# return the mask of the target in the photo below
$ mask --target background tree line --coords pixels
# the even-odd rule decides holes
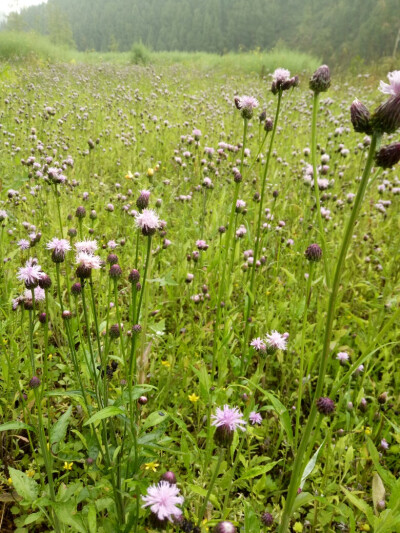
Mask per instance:
[[[31,7],[10,15],[2,28],[27,31],[33,30],[49,36],[54,43],[77,46],[78,50],[115,51],[129,51],[134,42],[141,42],[153,50],[207,51],[222,54],[231,51],[262,49],[267,50],[280,45],[315,54],[327,62],[345,64],[358,56],[367,61],[393,55],[400,27],[400,0],[394,0],[54,0],[49,0],[47,4]]]

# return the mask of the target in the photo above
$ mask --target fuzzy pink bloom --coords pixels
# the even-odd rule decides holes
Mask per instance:
[[[34,260],[32,258],[27,261],[25,267],[19,268],[17,276],[19,280],[24,282],[27,288],[33,287],[37,285],[43,274],[40,265],[34,264]]]
[[[64,239],[53,238],[52,240],[47,243],[46,248],[49,250],[53,250],[57,253],[64,253],[71,250],[71,246],[68,240]]]
[[[382,93],[391,95],[396,96],[400,96],[400,70],[389,72],[388,77],[390,83],[388,84],[382,81],[380,83],[379,89]]]
[[[286,338],[287,338],[285,334],[281,334],[274,330],[269,334],[266,335],[266,339],[265,339],[268,347],[274,349],[286,350],[286,347],[287,343]]]
[[[258,337],[259,338],[255,338],[250,342],[250,346],[251,346],[257,351],[262,351],[262,352],[266,351],[267,346],[266,345],[265,341]]]
[[[223,405],[223,409],[217,408],[216,414],[210,416],[214,421],[210,424],[217,427],[227,427],[231,431],[238,429],[245,431],[246,420],[243,419],[243,415],[237,407],[231,408],[227,405]]]
[[[145,502],[143,508],[150,506],[151,510],[157,517],[160,521],[167,519],[172,522],[174,517],[179,517],[183,512],[176,506],[183,504],[184,498],[179,495],[179,489],[175,484],[171,484],[166,481],[160,481],[157,485],[153,485],[148,488],[146,496],[142,496],[142,500]]]
[[[29,241],[25,239],[20,239],[17,244],[20,249],[21,250],[25,250],[30,248],[30,241]]]
[[[76,242],[75,244],[75,248],[77,252],[78,253],[83,252],[89,254],[94,254],[98,247],[97,241],[95,240],[82,240],[84,241]]]
[[[251,96],[243,96],[239,98],[237,105],[239,109],[245,109],[251,111],[255,108],[257,108],[259,104],[258,100],[255,98]]]
[[[45,292],[42,288],[38,286],[34,290],[35,301],[37,302],[44,301],[45,299]],[[32,300],[32,294],[31,290],[27,289],[26,289],[24,293],[24,300]]]
[[[249,416],[249,419],[252,424],[253,425],[258,424],[259,426],[262,422],[262,418],[261,414],[254,411],[252,411]]]
[[[76,264],[81,265],[89,269],[96,269],[94,270],[100,269],[101,265],[101,258],[98,256],[93,255],[85,252],[81,252],[77,254],[76,259]]]
[[[144,209],[142,212],[136,215],[135,219],[137,227],[142,230],[143,235],[153,235],[160,226],[160,220],[157,214],[154,210],[148,209]]]
[[[282,68],[277,68],[272,75],[274,83],[275,82],[282,83],[290,79],[290,71],[286,69]]]

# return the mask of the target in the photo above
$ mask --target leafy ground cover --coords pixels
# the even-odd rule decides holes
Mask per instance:
[[[1,523],[11,531],[76,531],[80,532],[179,531],[359,531],[394,532],[400,530],[398,317],[399,313],[399,179],[385,152],[374,162],[376,150],[397,140],[398,96],[379,93],[377,80],[364,76],[345,82],[333,80],[329,90],[313,97],[308,84],[310,71],[297,72],[300,81],[283,72],[285,87],[276,76],[273,95],[270,76],[210,74],[184,66],[53,65],[34,63],[3,68],[1,83],[1,234],[0,409]],[[371,112],[389,99],[388,105],[370,123],[366,109],[356,104],[351,125],[350,105],[358,97]]]

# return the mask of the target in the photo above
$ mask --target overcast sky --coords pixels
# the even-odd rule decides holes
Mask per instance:
[[[43,3],[48,0],[0,0],[0,12],[5,13],[9,13],[10,11],[14,11],[19,10],[24,7],[26,7],[32,5],[37,5]]]

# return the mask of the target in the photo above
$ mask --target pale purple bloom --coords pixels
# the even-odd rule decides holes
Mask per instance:
[[[7,212],[4,210],[0,210],[0,222],[4,221],[8,216]]]
[[[111,241],[108,241],[107,245],[109,249],[113,250],[118,246],[116,242],[113,240],[109,240]]]
[[[101,258],[98,256],[89,253],[83,252],[79,252],[76,257],[76,264],[81,265],[89,269],[100,269],[101,265]]]
[[[29,241],[25,239],[20,239],[17,244],[21,251],[22,250],[26,250],[30,248],[30,241]]]
[[[249,415],[249,419],[252,424],[253,425],[258,424],[259,426],[262,422],[262,418],[261,414],[254,411],[252,411]]]
[[[28,288],[36,286],[42,277],[43,273],[42,273],[40,265],[34,264],[35,260],[31,258],[26,263],[25,267],[21,267],[18,271],[17,278],[21,281],[23,281]]]
[[[148,209],[144,209],[142,213],[137,214],[135,218],[137,227],[141,229],[144,234],[152,234],[159,228],[160,224],[160,220],[157,214],[154,210]]]
[[[197,240],[196,243],[197,248],[200,250],[207,250],[209,246],[206,242],[205,240]]]
[[[265,340],[268,347],[268,348],[276,350],[277,349],[282,350],[286,350],[286,347],[287,343],[285,334],[280,334],[275,330],[268,334],[267,333],[266,338]]]
[[[71,246],[68,240],[64,239],[53,238],[53,239],[46,244],[46,248],[49,250],[54,250],[55,253],[60,254],[65,254],[66,252],[71,250]]]
[[[75,244],[75,248],[77,253],[83,252],[87,254],[94,254],[98,247],[97,242],[96,240],[82,240],[84,241],[76,242]]]
[[[45,290],[38,286],[34,290],[35,301],[37,302],[44,301],[45,297]],[[26,289],[24,293],[24,300],[28,300],[31,301],[32,299],[32,294],[31,290],[27,289]]]
[[[251,96],[243,96],[238,99],[237,103],[237,107],[241,110],[246,110],[251,112],[254,108],[257,108],[259,104],[257,99]]]
[[[388,77],[390,83],[388,84],[382,81],[380,83],[379,89],[382,93],[391,95],[396,96],[400,96],[400,70],[389,72]]]
[[[272,75],[273,79],[273,81],[278,83],[282,83],[290,79],[290,71],[286,69],[282,68],[277,68]]]
[[[230,432],[239,429],[245,431],[246,420],[243,419],[243,415],[237,407],[231,408],[227,405],[223,405],[223,409],[219,408],[216,409],[216,414],[210,416],[214,420],[211,424],[212,426],[221,427],[223,426],[229,428]]]
[[[338,352],[337,357],[336,357],[341,363],[349,360],[349,356],[347,352]]]
[[[260,338],[261,337],[256,337],[258,338],[254,338],[250,343],[250,347],[251,346],[257,351],[265,352],[267,347],[265,341]]]
[[[166,481],[160,481],[157,485],[153,485],[148,488],[146,496],[142,496],[142,500],[145,502],[143,508],[150,506],[151,511],[156,515],[158,519],[162,521],[166,519],[172,522],[174,517],[177,517],[181,516],[182,512],[176,505],[182,505],[184,501],[183,497],[179,495],[179,489],[175,484],[171,484]]]

